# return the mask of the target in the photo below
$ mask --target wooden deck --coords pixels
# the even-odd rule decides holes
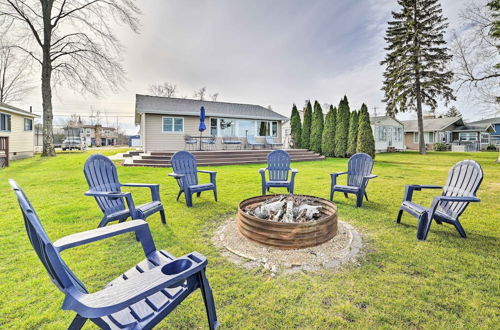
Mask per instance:
[[[217,151],[190,151],[196,156],[198,165],[203,166],[249,164],[261,163],[265,163],[267,158],[267,154],[273,150],[219,150]],[[170,151],[143,153],[133,151],[125,156],[124,166],[139,166],[162,167],[170,167],[170,158],[176,151]],[[324,160],[325,157],[311,151],[304,149],[287,149],[286,151],[291,155],[292,161],[309,161]]]

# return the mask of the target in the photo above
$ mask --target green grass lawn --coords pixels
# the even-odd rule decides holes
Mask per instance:
[[[194,199],[194,207],[188,210],[183,199],[176,203],[177,186],[174,179],[166,176],[170,169],[152,168],[118,167],[121,182],[159,183],[161,195],[167,214],[167,226],[161,225],[159,215],[151,216],[148,221],[157,246],[179,256],[195,250],[209,258],[207,273],[214,292],[219,320],[222,328],[368,328],[372,327],[421,329],[462,328],[499,328],[500,294],[500,165],[495,164],[497,153],[433,153],[423,156],[413,153],[379,154],[373,172],[379,176],[368,185],[369,202],[364,202],[362,209],[356,209],[354,197],[346,199],[339,193],[336,197],[340,218],[355,226],[362,233],[366,245],[366,256],[336,272],[327,271],[272,277],[262,269],[246,270],[227,261],[212,244],[211,238],[217,227],[236,212],[238,203],[243,199],[260,194],[259,164],[210,168],[218,171],[219,202],[215,203],[210,192]],[[7,182],[8,178],[16,179],[31,200],[52,240],[77,232],[95,228],[101,219],[101,212],[93,199],[83,195],[87,188],[83,173],[83,163],[89,154],[67,153],[52,159],[35,158],[13,162],[10,168],[0,170],[1,225],[0,240],[0,328],[61,329],[69,325],[75,313],[60,309],[64,296],[50,281],[29,243],[15,197]],[[395,224],[395,218],[404,193],[404,184],[443,184],[450,167],[460,160],[469,158],[480,162],[486,176],[478,193],[481,203],[471,204],[460,219],[469,237],[463,240],[453,226],[433,224],[426,243],[416,241],[416,220],[408,215],[403,216],[402,225]],[[91,291],[95,291],[143,258],[140,246],[131,233],[82,247],[65,251],[62,256]],[[347,159],[329,159],[325,161],[296,163],[292,166],[300,170],[296,178],[296,193],[313,195],[328,198],[330,183],[329,173],[346,170]],[[205,328],[207,324],[201,295],[197,291],[160,324],[157,328]],[[144,202],[150,197],[147,189],[131,188],[136,202]],[[431,203],[434,191],[416,193],[415,200],[427,206]],[[85,328],[95,327],[90,322]]]

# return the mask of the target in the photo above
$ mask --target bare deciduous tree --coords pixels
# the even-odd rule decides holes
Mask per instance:
[[[212,101],[217,101],[217,99],[219,95],[219,93],[212,93],[210,97]]]
[[[170,97],[175,97],[176,91],[177,93],[177,86],[174,84],[168,82],[164,82],[162,85],[158,84],[150,85],[149,90],[151,94],[155,96]]]
[[[0,102],[7,103],[19,101],[23,95],[31,91],[34,87],[33,83],[30,79],[29,75],[31,66],[30,59],[28,56],[22,56],[21,54],[17,54],[14,48],[8,46],[4,46],[0,40]]]
[[[53,126],[52,85],[64,84],[71,88],[97,95],[101,94],[104,86],[115,89],[121,86],[124,78],[124,70],[120,63],[123,48],[112,30],[112,24],[116,22],[126,25],[134,32],[138,32],[138,15],[140,11],[133,0],[4,0],[0,2],[0,18],[12,20],[12,27],[21,38],[13,46],[31,56],[41,67],[41,83],[43,114],[43,149],[42,156],[55,156],[53,144]]]
[[[460,16],[464,22],[459,32],[455,31],[453,35],[452,46],[452,50],[454,57],[453,68],[455,80],[458,89],[467,88],[470,96],[480,103],[487,105],[490,110],[492,106],[498,111],[498,105],[500,93],[500,69],[496,64],[500,61],[499,51],[497,47],[497,42],[491,33],[495,20],[493,11],[488,7],[485,0],[468,3],[465,8],[461,11]]]
[[[206,91],[206,87],[203,87],[198,90],[195,90],[193,97],[199,100],[204,100],[204,98]]]

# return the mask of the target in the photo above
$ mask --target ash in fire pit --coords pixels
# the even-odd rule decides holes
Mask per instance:
[[[250,207],[245,210],[246,213],[257,217],[261,219],[277,222],[293,223],[294,222],[299,223],[319,219],[321,213],[322,205],[318,203],[317,199],[309,196],[291,195],[280,195],[273,198],[266,200],[256,207]]]
[[[237,226],[240,233],[247,238],[258,243],[283,249],[298,249],[322,244],[333,238],[337,233],[337,207],[330,201],[317,197],[302,195],[265,195],[247,199],[240,203],[237,220]]]

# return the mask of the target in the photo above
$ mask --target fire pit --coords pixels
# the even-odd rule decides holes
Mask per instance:
[[[247,238],[264,245],[276,247],[280,249],[298,249],[322,244],[333,238],[337,233],[337,208],[335,204],[327,200],[318,197],[303,195],[269,195],[267,196],[259,196],[247,199],[241,202],[239,206],[237,221],[237,226],[240,233]]]

